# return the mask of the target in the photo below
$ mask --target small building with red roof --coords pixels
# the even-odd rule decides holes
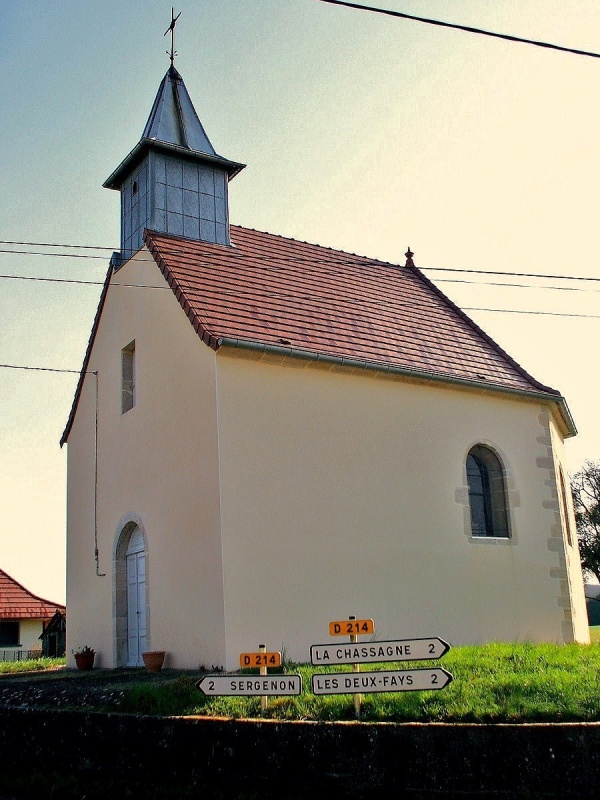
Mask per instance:
[[[309,661],[309,645],[323,641],[329,621],[354,616],[374,619],[377,639],[439,636],[454,644],[494,640],[589,641],[589,633],[563,442],[577,431],[562,393],[537,381],[419,271],[409,248],[404,263],[390,263],[229,224],[228,183],[244,166],[218,155],[206,135],[179,73],[171,66],[161,83],[141,140],[104,183],[121,195],[121,251],[112,257],[62,444],[68,443],[68,650],[87,644],[95,648],[99,666],[139,665],[144,649],[167,650],[167,665],[237,667],[239,656],[265,642],[297,661]]]
[[[57,612],[64,615],[66,611],[65,606],[39,597],[31,592],[0,568],[0,660],[18,660],[37,653],[41,655],[43,646],[39,640],[45,626]]]

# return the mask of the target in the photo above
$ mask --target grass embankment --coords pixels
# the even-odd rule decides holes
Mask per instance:
[[[541,645],[496,643],[483,646],[454,648],[439,661],[372,665],[365,665],[363,670],[384,669],[404,669],[442,666],[453,674],[454,680],[447,688],[439,691],[409,692],[363,695],[362,719],[366,721],[391,721],[508,723],[583,721],[600,721],[600,648],[596,645]],[[235,718],[261,716],[258,698],[234,697],[205,698],[195,686],[196,677],[182,676],[162,685],[134,685],[125,689],[119,709],[130,712],[166,715],[188,715],[223,716]],[[313,672],[349,672],[349,667],[312,667],[305,664],[288,664],[284,671],[302,675],[304,692],[300,696],[271,698],[264,717],[291,720],[350,720],[355,716],[352,695],[314,696],[310,690]]]
[[[41,658],[15,661],[0,661],[0,674],[6,674],[23,673],[39,671],[43,671],[60,668],[65,666],[66,662],[66,658],[57,658],[39,657]]]

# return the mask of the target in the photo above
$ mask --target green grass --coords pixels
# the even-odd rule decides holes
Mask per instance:
[[[41,658],[17,661],[0,661],[0,674],[12,673],[23,673],[35,671],[54,669],[65,666],[66,658],[55,658],[39,657]]]
[[[573,721],[600,721],[600,647],[593,645],[541,645],[496,643],[483,646],[453,648],[443,659],[431,662],[365,665],[363,670],[442,666],[453,674],[454,680],[448,687],[439,691],[411,692],[363,695],[362,719],[366,721],[511,723]],[[200,715],[236,718],[261,716],[259,698],[229,697],[206,698],[194,687],[198,676],[186,675],[160,685],[135,685],[125,689],[120,709],[124,711],[165,715]],[[305,664],[287,664],[285,671],[302,675],[304,691],[301,696],[270,698],[264,717],[291,720],[349,720],[355,718],[352,695],[314,696],[310,690],[312,672],[344,672],[348,667],[314,668]]]
[[[600,642],[600,626],[591,626],[590,629],[591,642],[597,643]]]

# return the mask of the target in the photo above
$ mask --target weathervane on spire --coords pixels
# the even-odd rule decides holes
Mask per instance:
[[[170,56],[171,66],[173,66],[175,57],[177,56],[177,52],[174,48],[174,37],[175,25],[177,21],[181,15],[181,11],[175,18],[174,13],[174,9],[172,8],[171,22],[168,29],[165,32],[164,36],[166,36],[170,31],[171,35],[171,47],[170,52],[166,51],[168,56]]]

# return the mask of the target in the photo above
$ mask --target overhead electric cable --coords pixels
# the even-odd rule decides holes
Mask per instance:
[[[570,286],[553,286],[529,284],[522,284],[505,282],[491,281],[474,281],[462,279],[444,278],[436,280],[436,284],[443,283],[452,283],[473,286],[491,286],[505,288],[520,288],[538,290],[549,290],[579,292],[586,292],[599,293],[600,289],[596,289]]]
[[[104,246],[75,245],[71,244],[53,243],[30,242],[16,241],[0,240],[0,244],[5,245],[25,246],[46,247],[69,248],[82,249],[101,250],[114,251],[119,249],[117,248],[111,248]]]
[[[600,58],[600,53],[572,48],[542,41],[529,39],[482,29],[434,19],[421,17],[387,9],[365,5],[344,0],[318,0],[322,2],[362,10],[433,25],[500,39],[512,42],[521,43],[587,57]]]
[[[335,267],[341,265],[349,265],[361,268],[370,263],[376,266],[385,266],[405,268],[401,265],[351,253],[343,253],[344,259],[337,258],[333,263],[324,259],[316,258],[305,258],[282,256],[271,256],[261,255],[261,261],[279,262],[274,266],[268,269],[285,269],[289,264],[326,265],[330,267],[329,273],[334,274]],[[542,273],[526,273],[510,271],[492,270],[482,270],[470,268],[438,267],[418,266],[419,271],[424,272],[436,271],[454,273],[464,273],[478,275],[493,275],[511,277],[560,280],[569,281],[600,282],[600,277],[588,276],[576,276]],[[96,256],[84,254],[50,253],[32,251],[0,250],[0,253],[15,255],[25,255],[58,256],[74,259],[95,259],[106,260],[106,256]],[[138,257],[135,262],[156,263],[153,258],[144,259]],[[58,247],[86,248],[88,246],[68,245],[50,245]],[[243,261],[244,255],[235,256]],[[207,266],[201,262],[202,266]]]
[[[600,319],[600,315],[588,314],[580,314],[560,312],[556,312],[533,310],[505,309],[468,307],[462,306],[460,310],[467,311],[472,311],[493,312],[519,314],[540,315],[573,318]]]
[[[15,255],[38,255],[50,257],[78,258],[106,260],[106,255],[101,255],[62,253],[53,253],[34,251],[21,251],[4,249],[0,249],[0,253]],[[60,247],[68,247],[66,244]]]
[[[105,281],[90,281],[74,279],[67,279],[31,276],[0,275],[0,279],[27,280],[25,281],[55,283],[80,285],[99,286],[103,286]],[[159,289],[161,290],[170,289],[170,286],[156,286],[141,284],[137,284],[119,283],[115,282],[110,284],[111,287],[142,288]]]
[[[494,270],[480,270],[464,268],[422,267],[417,267],[421,271],[438,271],[458,273],[466,273],[480,275],[493,275],[514,277],[542,278],[547,279],[585,281],[600,282],[600,277],[585,276],[571,276],[551,274],[531,273],[509,272]]]
[[[20,365],[4,364],[0,364],[0,368],[9,369],[31,371],[37,371],[59,373],[80,374],[82,370],[56,368]],[[84,374],[97,374],[95,372],[87,372]]]

